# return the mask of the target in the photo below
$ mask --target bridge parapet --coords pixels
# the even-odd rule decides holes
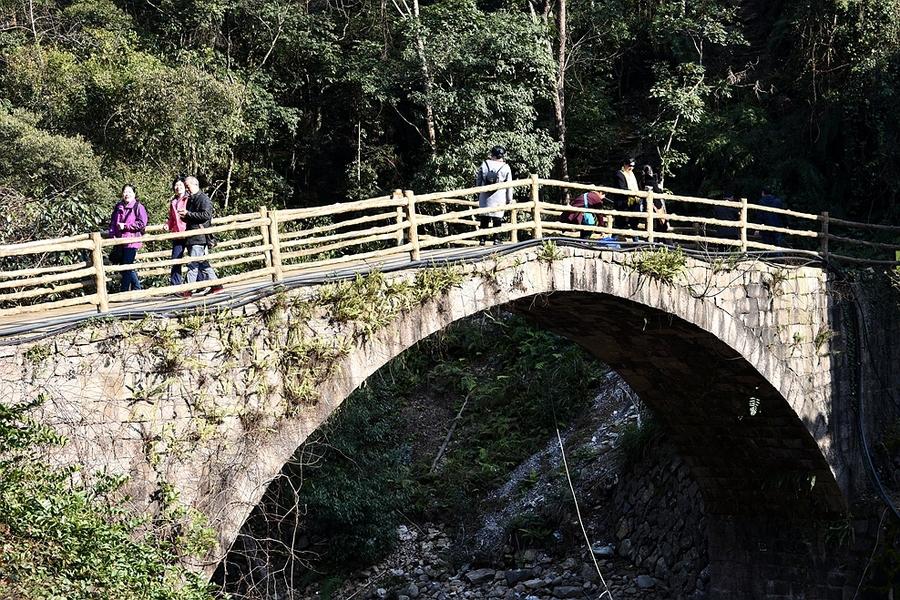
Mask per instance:
[[[256,212],[217,218],[208,231],[221,239],[208,256],[215,266],[227,270],[219,284],[279,283],[293,274],[330,270],[356,262],[402,257],[414,262],[440,248],[470,248],[500,235],[514,242],[551,236],[588,237],[670,244],[707,250],[716,249],[743,255],[755,252],[786,252],[821,260],[884,265],[897,264],[899,226],[862,223],[756,204],[743,199],[736,201],[647,192],[628,192],[646,207],[637,212],[565,205],[545,200],[549,196],[595,191],[619,195],[623,190],[532,177],[525,179],[466,189],[416,195],[409,191],[376,198],[303,209],[270,210],[263,206]],[[188,264],[193,258],[171,259],[171,243],[189,236],[192,232],[166,233],[162,225],[155,225],[141,238],[145,245],[134,264],[110,265],[103,252],[134,240],[105,238],[100,232],[0,247],[0,323],[27,313],[81,310],[105,314],[125,303],[146,301],[207,288],[209,283],[149,286],[141,290],[111,293],[112,280],[124,271],[134,270],[145,278],[166,277],[171,268]],[[516,196],[515,201],[502,207],[480,208],[472,194],[508,190]],[[479,216],[501,212],[505,222],[497,228],[480,229]],[[665,216],[655,211],[655,199],[670,203]],[[599,226],[583,225],[580,216],[592,214]],[[773,220],[783,221],[783,226],[770,225]],[[708,216],[714,209],[725,215]]]

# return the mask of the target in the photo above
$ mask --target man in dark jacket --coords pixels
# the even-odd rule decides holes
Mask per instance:
[[[640,191],[640,190],[634,171],[634,167],[636,163],[634,158],[630,157],[623,161],[620,169],[614,173],[616,187],[623,190],[632,191]],[[615,210],[625,212],[635,212],[640,210],[640,201],[638,197],[623,194],[617,195],[613,198]],[[614,227],[617,229],[636,229],[639,221],[636,219],[617,216],[614,219]]]
[[[185,224],[187,231],[197,231],[197,233],[186,238],[184,243],[189,257],[198,258],[205,256],[212,236],[203,232],[204,229],[210,227],[213,214],[211,201],[207,195],[200,190],[199,183],[195,177],[186,177],[185,185],[190,195],[184,210],[178,212]],[[198,260],[188,263],[186,279],[187,284],[206,279],[212,281],[217,279],[216,273],[207,260]],[[223,289],[221,285],[214,285],[209,290],[209,294],[218,292]],[[193,293],[189,291],[183,293],[183,297],[190,297]]]
[[[765,211],[753,211],[755,213],[755,218],[751,218],[752,221],[762,225],[783,228],[785,227],[785,219],[783,214]],[[782,199],[774,195],[767,189],[762,189],[759,204],[764,207],[785,210],[785,204]],[[781,232],[765,230],[760,230],[760,238],[763,243],[779,247],[783,246],[783,237]]]

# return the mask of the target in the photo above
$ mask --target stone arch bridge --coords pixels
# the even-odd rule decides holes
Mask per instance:
[[[815,552],[797,542],[796,532],[845,513],[864,485],[856,432],[855,396],[871,376],[868,366],[858,371],[857,333],[838,284],[819,265],[773,264],[747,257],[731,262],[686,257],[681,263],[673,251],[612,251],[571,244],[530,243],[468,255],[467,261],[423,265],[326,284],[293,287],[231,307],[203,306],[172,316],[130,320],[93,320],[38,340],[0,340],[0,399],[10,404],[44,396],[36,415],[69,437],[57,460],[84,464],[87,470],[129,475],[127,491],[135,511],[159,511],[163,502],[176,502],[214,528],[217,540],[208,555],[191,563],[210,574],[271,481],[302,442],[373,372],[415,343],[459,319],[493,307],[504,307],[578,343],[617,371],[657,415],[700,484],[709,516],[709,541],[714,597],[773,597],[774,581],[806,579],[806,598],[826,597]],[[897,340],[898,322],[884,323],[872,334]],[[886,345],[881,365],[900,364],[897,346]],[[661,269],[660,257],[676,258]]]

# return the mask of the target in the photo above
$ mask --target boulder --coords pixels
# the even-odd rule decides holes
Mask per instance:
[[[493,580],[497,570],[484,568],[472,571],[465,574],[465,578],[473,585],[478,585]]]
[[[533,571],[530,569],[513,569],[505,572],[505,577],[507,584],[511,587],[515,586],[516,584],[527,580],[533,576]]]
[[[556,586],[552,591],[554,597],[559,599],[578,598],[583,597],[583,592],[581,587],[573,586]]]

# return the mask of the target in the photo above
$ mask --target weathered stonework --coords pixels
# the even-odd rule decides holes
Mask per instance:
[[[128,474],[130,501],[136,511],[156,510],[159,486],[170,483],[183,503],[205,516],[218,535],[218,546],[194,566],[210,573],[271,481],[300,444],[367,377],[411,345],[458,319],[501,304],[578,342],[617,370],[659,417],[702,491],[707,511],[721,526],[711,527],[712,593],[729,598],[747,581],[729,571],[742,564],[748,578],[767,578],[770,571],[753,530],[742,526],[764,514],[773,521],[841,514],[862,479],[854,442],[836,441],[836,424],[845,427],[850,386],[841,380],[849,366],[845,355],[836,356],[849,335],[835,319],[829,277],[819,268],[774,266],[756,262],[713,265],[692,259],[672,286],[638,274],[631,265],[636,254],[561,248],[559,257],[548,262],[534,248],[460,267],[466,273],[460,284],[435,297],[391,314],[388,324],[334,320],[333,307],[304,301],[317,295],[316,287],[289,291],[231,311],[138,322],[96,322],[32,346],[0,346],[0,399],[9,404],[45,395],[39,417],[70,437],[58,460],[82,462],[88,469]],[[712,552],[727,543],[731,549],[725,555]]]

